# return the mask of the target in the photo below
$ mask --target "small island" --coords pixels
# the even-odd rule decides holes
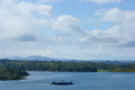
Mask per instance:
[[[0,67],[0,80],[20,80],[24,78],[24,76],[28,76],[28,73],[26,71],[22,71],[8,68],[4,67]]]

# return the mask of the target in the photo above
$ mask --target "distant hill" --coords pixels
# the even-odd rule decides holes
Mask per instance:
[[[42,56],[36,56],[22,57],[17,56],[13,57],[8,57],[3,59],[17,60],[33,60],[46,61],[62,61],[60,59],[54,58],[50,58]]]
[[[78,62],[92,62],[97,63],[110,64],[124,64],[135,63],[135,60],[123,60],[125,61],[119,60],[120,61],[116,60],[82,60],[68,59],[62,59],[52,58],[41,56],[36,56],[22,57],[17,56],[13,57],[8,57],[3,59],[17,60],[28,60],[33,61],[31,60],[45,61],[64,61],[69,62],[67,61]]]

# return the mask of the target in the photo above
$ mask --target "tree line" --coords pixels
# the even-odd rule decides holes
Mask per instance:
[[[30,61],[20,60],[22,61],[16,60],[6,60],[2,59],[4,60],[0,60],[0,64],[4,66],[5,67],[12,69],[17,69],[21,71],[44,71],[61,72],[102,72],[100,71],[107,72],[135,72],[135,63],[121,64],[113,64],[115,63],[111,64],[110,62],[110,64],[98,62],[89,62],[91,61],[84,62],[80,62],[64,61],[66,62],[62,61]]]

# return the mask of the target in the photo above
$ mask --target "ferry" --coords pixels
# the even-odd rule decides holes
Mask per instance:
[[[54,81],[50,84],[57,85],[72,85],[74,83],[72,82],[66,82],[62,80],[63,81],[57,82]]]

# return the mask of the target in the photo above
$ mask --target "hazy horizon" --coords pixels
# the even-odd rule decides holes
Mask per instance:
[[[113,61],[111,62],[115,61],[119,61],[117,62],[121,61],[119,62],[125,61],[123,62],[127,61],[127,62],[131,61],[135,61],[135,59],[131,60],[125,59],[122,60],[118,59],[120,60],[116,59],[81,59],[67,58],[56,58],[52,57],[40,56],[33,55],[31,56],[23,56],[25,57],[19,56],[6,57],[0,58],[0,59],[4,59],[15,60],[33,60],[46,61],[47,60],[48,61],[49,60],[50,62],[52,58],[52,61],[58,61],[56,60],[61,61],[71,61],[69,60],[73,61],[71,60],[80,61],[100,61],[98,62],[103,61]]]
[[[135,60],[135,4],[134,6],[135,1],[131,0],[33,0],[0,0],[0,58],[18,56],[22,57],[35,56],[41,56],[53,58],[66,59],[89,60]]]

